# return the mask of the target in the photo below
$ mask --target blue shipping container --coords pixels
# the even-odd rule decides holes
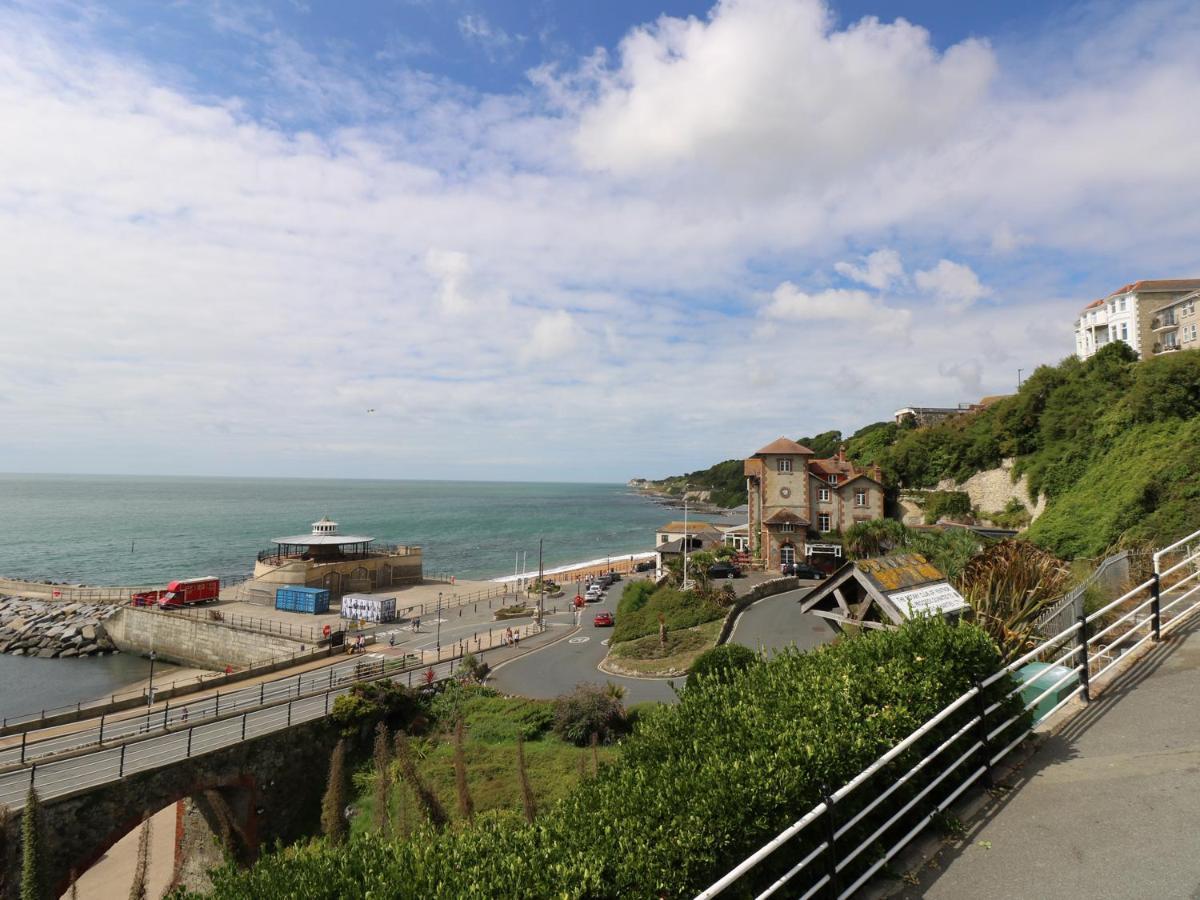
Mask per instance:
[[[275,609],[280,610],[310,614],[328,613],[330,602],[330,593],[328,589],[297,586],[299,587],[281,587],[276,590]]]

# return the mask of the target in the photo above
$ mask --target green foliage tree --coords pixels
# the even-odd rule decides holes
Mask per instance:
[[[321,824],[322,832],[331,845],[337,845],[345,842],[349,832],[348,822],[345,814],[348,794],[345,762],[346,754],[345,739],[339,739],[331,755],[326,789],[322,799],[321,816]]]
[[[687,679],[686,685],[690,690],[704,679],[712,679],[723,682],[732,679],[738,673],[760,662],[758,655],[746,647],[736,644],[723,644],[706,651],[698,656],[691,666]]]
[[[36,789],[31,786],[28,791],[22,817],[22,847],[21,900],[42,900],[46,895],[45,879],[42,867],[43,842],[40,802]]]

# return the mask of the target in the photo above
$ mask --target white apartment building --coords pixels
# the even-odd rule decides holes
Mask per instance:
[[[1195,311],[1196,300],[1200,297],[1200,279],[1174,279],[1170,280],[1145,280],[1125,285],[1105,298],[1094,301],[1084,308],[1075,323],[1076,356],[1082,360],[1087,359],[1108,343],[1120,340],[1135,350],[1140,358],[1145,359],[1157,354],[1179,349],[1200,348],[1195,327],[1197,323]]]

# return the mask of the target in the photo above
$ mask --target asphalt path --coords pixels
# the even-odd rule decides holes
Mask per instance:
[[[800,601],[820,582],[804,581],[799,589],[767,597],[751,605],[739,617],[730,640],[754,650],[778,651],[793,646],[802,651],[810,650],[833,639],[837,634],[827,621],[817,616],[800,612]]]
[[[602,609],[615,615],[619,597],[628,581],[623,579],[610,587],[602,601],[587,604],[582,613],[580,625],[576,630],[573,614],[566,611],[545,618],[550,631],[562,632],[562,637],[540,650],[497,667],[489,679],[490,685],[501,691],[534,698],[551,699],[570,691],[580,683],[601,684],[611,682],[625,688],[625,704],[651,701],[675,702],[676,696],[667,680],[622,677],[599,671],[598,666],[605,656],[612,628],[593,626],[593,617]],[[557,600],[560,606],[574,598],[573,588],[568,586],[567,595]],[[681,688],[684,679],[674,679]]]

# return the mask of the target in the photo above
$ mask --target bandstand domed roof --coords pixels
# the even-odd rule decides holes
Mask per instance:
[[[297,535],[274,538],[272,542],[276,544],[316,546],[330,546],[365,543],[373,541],[374,537],[358,535],[343,535],[338,533],[338,524],[324,515],[319,521],[312,523],[312,530],[310,534]]]

